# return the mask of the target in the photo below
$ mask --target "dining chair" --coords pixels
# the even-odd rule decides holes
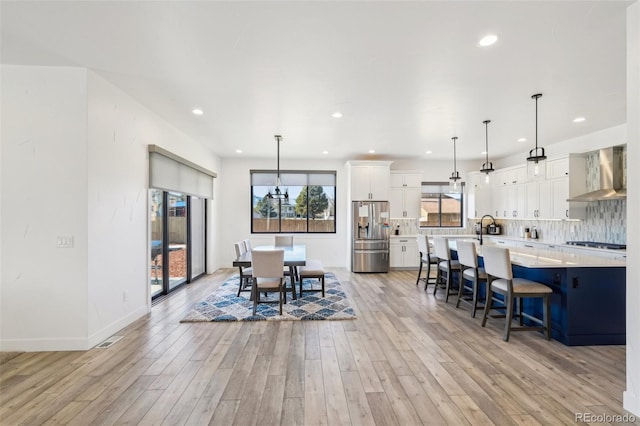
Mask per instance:
[[[243,240],[243,241],[245,245],[245,248],[247,252],[251,252],[252,250],[252,244],[250,239],[247,239]]]
[[[438,265],[436,283],[434,287],[434,297],[436,294],[438,287],[442,288],[444,285],[445,293],[445,303],[448,302],[449,294],[456,294],[453,290],[453,275],[460,272],[460,264],[458,260],[452,259],[448,239],[443,237],[434,238],[435,254],[438,260]],[[443,278],[443,274],[446,274],[446,278]]]
[[[253,311],[253,315],[256,315],[258,303],[273,303],[276,301],[260,301],[260,292],[278,292],[279,313],[282,315],[282,308],[285,288],[284,287],[284,250],[252,250],[251,254],[254,280],[252,287]]]
[[[416,236],[420,258],[419,271],[416,282],[416,286],[423,279],[425,283],[424,289],[427,290],[427,286],[432,283],[435,284],[437,279],[430,277],[431,265],[437,265],[438,261],[436,257],[431,255],[431,251],[429,245],[427,236],[421,234]],[[423,270],[423,264],[427,265],[426,277],[421,279],[422,268]]]
[[[276,235],[275,238],[275,246],[278,247],[289,247],[293,246],[293,235]]]
[[[488,278],[487,292],[482,326],[484,327],[488,318],[506,318],[503,340],[508,341],[511,331],[543,330],[546,338],[550,339],[551,320],[550,315],[550,299],[553,289],[541,283],[522,278],[514,278],[510,258],[509,248],[483,246],[482,252],[485,268]],[[526,314],[522,310],[522,298],[543,298],[543,319]],[[493,293],[503,295],[505,305],[492,308]],[[512,327],[514,304],[518,300],[518,312],[516,316],[519,320],[519,326]],[[505,309],[505,315],[490,315],[491,309]],[[523,326],[524,318],[541,325],[539,326]]]
[[[275,235],[274,242],[276,247],[293,247],[293,235]],[[285,268],[284,272],[285,276],[289,276],[290,278],[292,288],[295,284],[295,283],[299,278],[298,274],[297,267],[289,267]]]
[[[241,291],[249,291],[248,287],[250,287],[252,282],[252,277],[253,271],[252,267],[245,267],[239,266],[239,271],[240,279],[237,296],[239,298]],[[239,241],[234,244],[236,254],[236,258],[239,258],[245,254],[246,250],[245,245],[243,241]]]
[[[458,256],[462,272],[460,279],[457,303],[455,308],[459,308],[461,301],[471,304],[471,315],[474,319],[478,306],[479,283],[488,279],[484,268],[478,266],[478,260],[475,243],[471,241],[458,240],[456,243]],[[470,293],[470,298],[465,298],[465,289]],[[464,283],[469,282],[471,286],[467,287]],[[486,299],[486,291],[485,293],[485,301]]]

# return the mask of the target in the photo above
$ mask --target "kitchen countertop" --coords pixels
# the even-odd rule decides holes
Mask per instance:
[[[551,249],[543,248],[513,247],[509,247],[512,264],[528,268],[589,268],[626,267],[626,262],[622,260],[608,258],[596,255],[588,255],[572,253],[566,253]],[[497,246],[489,239],[485,240],[485,245],[481,247],[475,239],[469,239],[477,244],[477,248],[478,256],[482,256],[482,249],[484,246]],[[456,241],[452,239],[449,246],[456,251]]]

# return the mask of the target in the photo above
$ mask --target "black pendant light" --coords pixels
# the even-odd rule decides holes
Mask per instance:
[[[530,97],[535,100],[535,148],[529,151],[529,157],[527,157],[527,174],[530,179],[537,179],[545,177],[546,173],[546,157],[544,148],[538,146],[538,100],[543,94],[535,94]]]
[[[481,172],[486,174],[486,179],[485,179],[488,184],[489,180],[489,174],[495,171],[492,162],[489,162],[488,155],[488,125],[492,120],[486,120],[482,122],[485,124],[485,151],[486,157],[485,162],[486,163],[482,164]]]
[[[454,150],[453,162],[454,166],[454,170],[450,178],[449,193],[460,193],[460,183],[457,182],[460,178],[459,174],[456,168],[456,141],[459,137],[452,137]]]
[[[282,199],[287,203],[289,199],[288,191],[286,188],[283,194],[280,188],[281,184],[280,175],[280,142],[283,136],[279,135],[274,135],[277,143],[277,175],[274,192],[269,191],[266,196],[270,199]]]

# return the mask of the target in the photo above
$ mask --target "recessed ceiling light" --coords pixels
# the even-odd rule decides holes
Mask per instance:
[[[520,138],[516,141],[521,142],[526,142],[527,139],[525,138]]]
[[[486,47],[492,45],[496,42],[498,38],[497,35],[492,34],[484,36],[479,42],[480,47]]]
[[[192,110],[192,113],[195,115],[203,115],[203,110],[196,108]]]
[[[241,149],[237,149],[235,152],[239,154],[241,154],[243,151]]]
[[[333,118],[342,118],[342,113],[338,111],[339,112],[334,112],[332,115]]]
[[[430,150],[428,150],[424,153],[428,155],[433,153],[432,152],[431,150]]]
[[[375,152],[375,150],[369,150],[370,155],[371,154],[374,154]]]
[[[584,117],[578,117],[572,120],[574,121],[572,122],[577,123],[583,122],[587,119]]]
[[[321,152],[325,155],[327,155],[329,152],[325,150],[326,151]]]

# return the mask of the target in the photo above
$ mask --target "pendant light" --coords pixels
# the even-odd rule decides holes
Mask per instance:
[[[535,94],[530,97],[535,100],[535,112],[536,110],[535,119],[535,148],[529,151],[529,157],[527,157],[527,172],[529,180],[534,180],[544,178],[546,175],[546,157],[544,148],[538,146],[538,100],[543,94]]]
[[[454,155],[453,159],[454,169],[450,178],[449,191],[451,193],[460,193],[460,183],[457,182],[460,178],[459,174],[456,168],[456,141],[459,137],[452,137],[454,150]]]
[[[493,163],[489,162],[488,155],[488,125],[492,120],[486,120],[482,122],[485,124],[485,149],[486,159],[484,164],[482,164],[481,172],[486,174],[485,179],[485,183],[489,183],[490,180],[489,175],[492,172],[494,172]]]
[[[280,142],[283,136],[279,135],[274,135],[277,143],[277,176],[275,184],[275,188],[273,194],[270,190],[267,194],[268,199],[282,199],[287,204],[289,200],[289,196],[287,188],[283,194],[280,188],[281,184],[280,175]]]

